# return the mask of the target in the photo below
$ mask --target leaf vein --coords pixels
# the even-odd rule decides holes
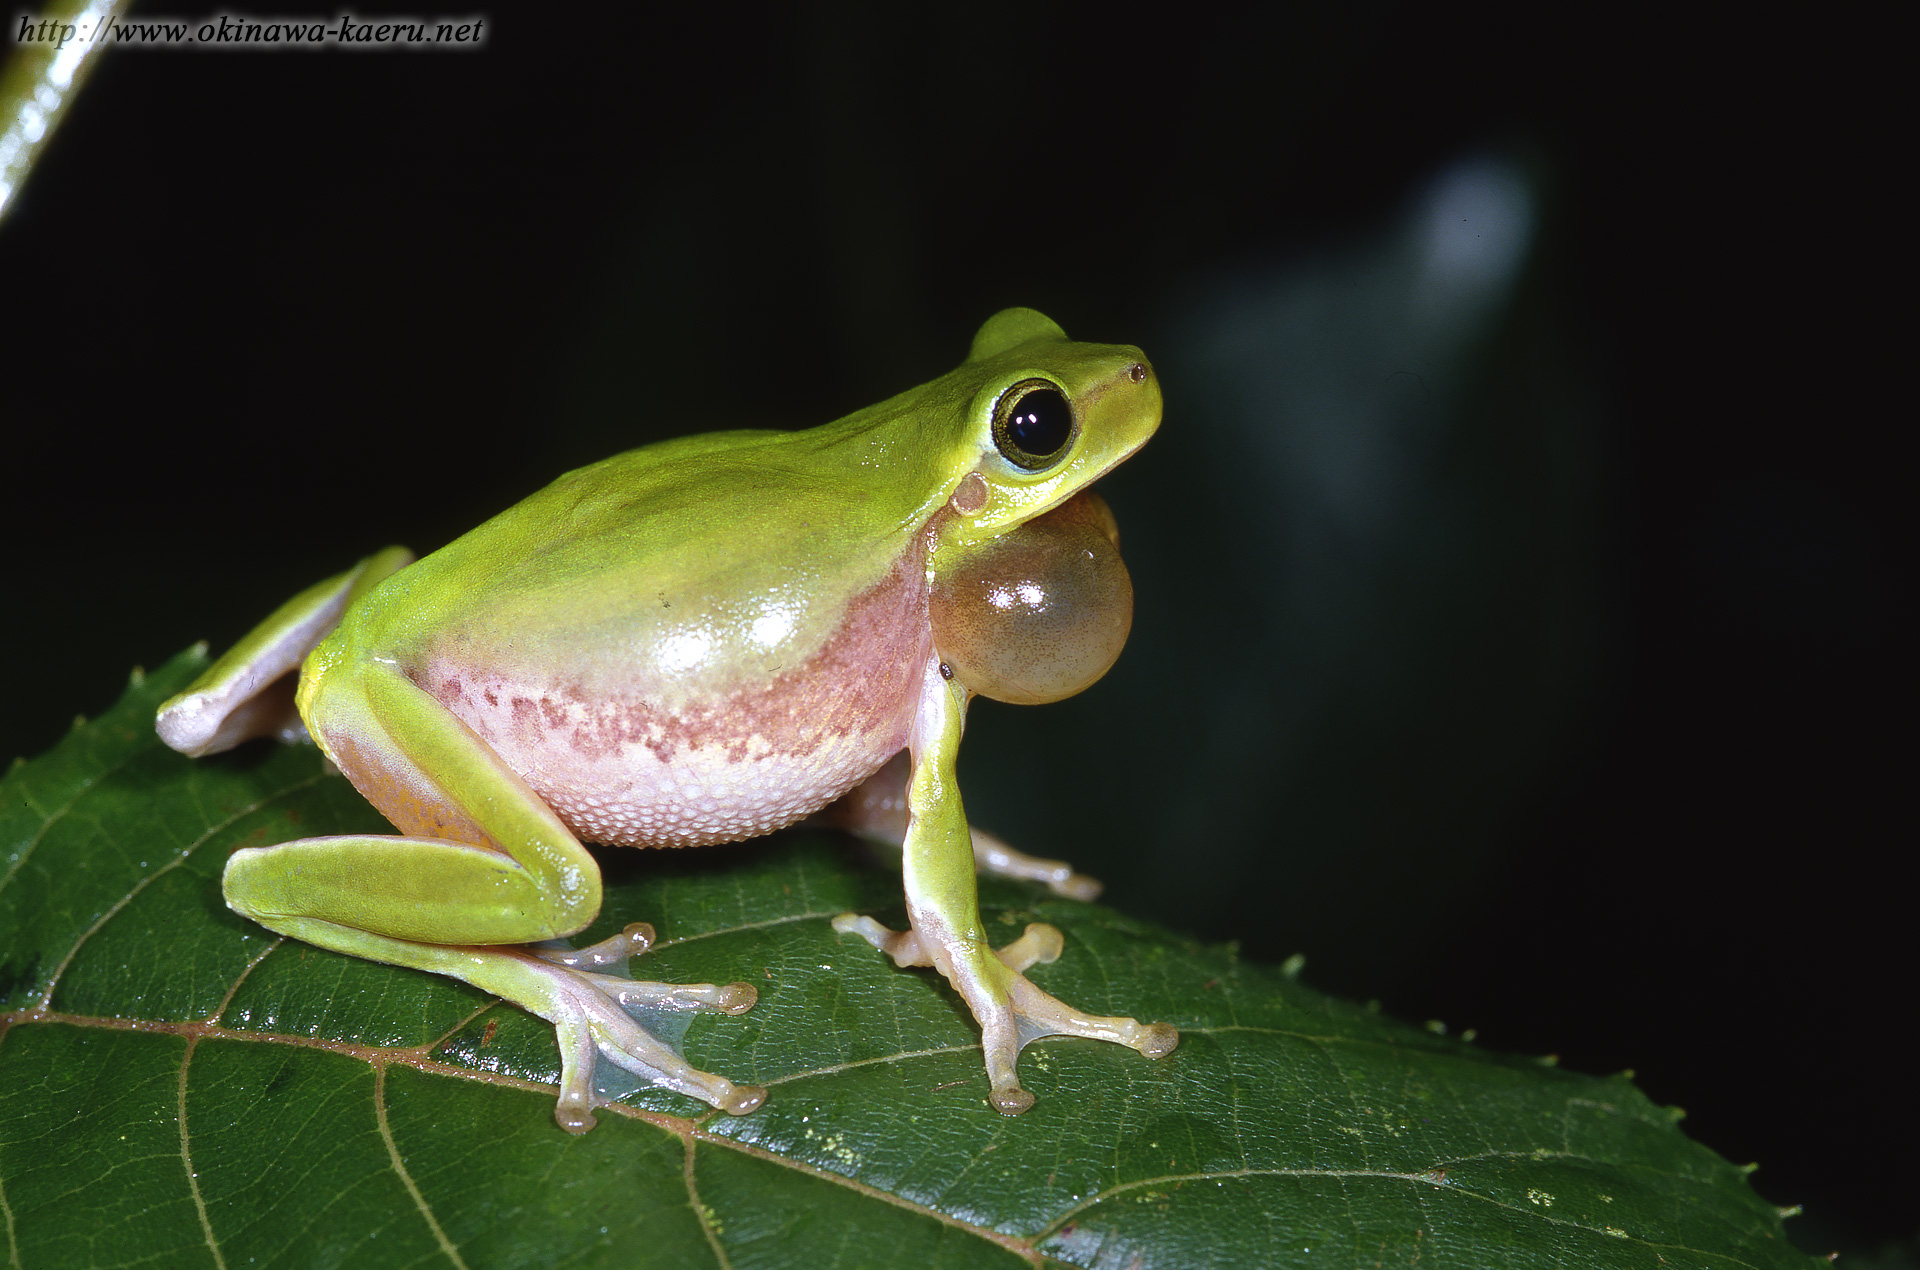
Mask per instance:
[[[0,1216],[4,1216],[9,1258],[8,1264],[11,1270],[21,1270],[22,1264],[19,1249],[15,1217],[6,1193],[6,1178],[4,1172],[0,1170]],[[4,1035],[4,1031],[0,1031],[0,1036]]]
[[[470,1270],[459,1251],[446,1234],[402,1159],[391,1131],[385,1094],[386,1063],[375,1063],[373,1101],[380,1138],[386,1149],[390,1163],[448,1261],[459,1270]]]
[[[720,927],[674,938],[658,940],[649,951],[655,951],[679,945],[692,943],[716,937],[757,930],[763,930],[803,921],[831,919],[844,909],[836,909],[785,915],[757,922],[749,922]]]
[[[692,1133],[682,1134],[683,1148],[682,1178],[691,1210],[714,1255],[716,1264],[722,1270],[732,1270],[731,1262],[718,1238],[718,1234],[700,1197],[695,1171],[696,1142]]]
[[[257,800],[216,825],[211,826],[192,843],[177,852],[158,868],[141,879],[123,896],[98,917],[74,942],[50,976],[37,1004],[43,1009],[47,1006],[60,979],[86,942],[135,899],[144,889],[161,876],[185,863],[192,853],[218,833],[285,796],[313,785],[325,777],[318,774],[275,791],[271,796]]]
[[[188,1116],[188,1074],[197,1045],[197,1038],[189,1037],[183,1050],[177,1079],[176,1114],[180,1143],[180,1157],[190,1194],[203,1236],[217,1270],[225,1270],[224,1256],[211,1226],[205,1202],[192,1161],[191,1138]]]
[[[691,1135],[701,1140],[824,1181],[838,1185],[864,1197],[933,1219],[943,1225],[997,1245],[1021,1257],[1037,1268],[1043,1259],[1032,1247],[1032,1241],[969,1222],[929,1206],[792,1157],[783,1156],[755,1145],[695,1128]],[[608,1110],[619,1110],[622,1104],[610,1104]]]
[[[789,1073],[784,1076],[768,1079],[763,1082],[766,1086],[771,1087],[794,1081],[839,1073],[865,1067],[977,1050],[981,1047],[977,1043],[936,1047],[913,1051],[906,1051]]]

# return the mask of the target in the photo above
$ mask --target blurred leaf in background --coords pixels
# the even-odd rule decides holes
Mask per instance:
[[[1308,947],[1333,960],[1345,991],[1384,992],[1502,866],[1519,812],[1564,748],[1595,673],[1593,421],[1571,379],[1553,376],[1552,334],[1522,300],[1541,204],[1531,176],[1512,158],[1482,155],[1450,164],[1393,221],[1333,245],[1196,281],[1156,323],[1155,349],[1173,404],[1164,433],[1139,466],[1108,479],[1142,600],[1129,650],[1109,684],[1053,713],[979,709],[967,751],[975,816],[1014,835],[1102,861],[1122,904],[1169,903],[1265,958]],[[1046,765],[1067,797],[1034,798],[1016,775]],[[1140,832],[1139,788],[1157,789],[1152,832]],[[1171,500],[1164,491],[1204,489],[1206,497]],[[1105,739],[1099,748],[1074,745],[1075,734]]]

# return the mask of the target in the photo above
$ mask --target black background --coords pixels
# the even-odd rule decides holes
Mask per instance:
[[[1631,1066],[1654,1099],[1688,1108],[1688,1131],[1735,1161],[1758,1160],[1761,1193],[1809,1209],[1788,1228],[1809,1250],[1869,1249],[1916,1232],[1911,1017],[1915,1001],[1914,892],[1894,871],[1915,842],[1894,762],[1912,691],[1893,633],[1911,598],[1894,519],[1912,485],[1892,438],[1913,426],[1879,304],[1895,289],[1885,171],[1905,165],[1874,131],[1892,110],[1891,32],[1669,10],[1657,19],[1486,6],[1183,8],[1167,13],[1036,4],[929,9],[873,4],[762,13],[735,6],[609,19],[494,7],[483,51],[439,54],[121,52],[106,58],[0,234],[0,505],[7,545],[0,756],[38,753],[117,696],[129,665],[154,665],[198,638],[225,645],[283,598],[387,541],[432,548],[568,468],[654,437],[729,425],[798,426],[831,418],[948,369],[982,317],[1008,303],[1038,306],[1077,336],[1151,344],[1198,291],[1382,232],[1434,174],[1465,154],[1505,155],[1534,183],[1541,230],[1513,316],[1481,362],[1475,401],[1577,403],[1580,472],[1563,580],[1585,597],[1578,654],[1559,667],[1515,778],[1428,838],[1431,750],[1395,751],[1390,789],[1354,757],[1393,749],[1383,739],[1331,739],[1314,770],[1386,809],[1351,857],[1288,833],[1249,836],[1213,893],[1147,842],[1115,843],[1113,871],[1044,830],[1020,839],[1109,875],[1116,904],[1270,960],[1304,948],[1310,981],[1596,1073]],[[1103,784],[1086,721],[1177,745],[1179,701],[1207,689],[1211,648],[1161,611],[1231,612],[1168,581],[1179,572],[1254,587],[1271,563],[1179,529],[1209,522],[1209,443],[1166,360],[1169,419],[1159,439],[1114,480],[1142,606],[1135,645],[1111,681],[1056,711],[1076,753],[1059,764],[983,710],[968,749],[1016,753],[1017,781],[967,779],[1011,837],[1100,803],[1103,825],[1155,822],[1151,752]],[[1461,858],[1439,914],[1366,909],[1394,854]]]

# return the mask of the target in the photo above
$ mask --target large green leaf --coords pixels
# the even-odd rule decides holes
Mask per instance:
[[[1594,1078],[1478,1048],[1315,993],[1291,975],[1029,887],[989,882],[983,903],[996,936],[1038,917],[1063,928],[1068,952],[1033,978],[1080,1006],[1176,1022],[1182,1045],[1160,1062],[1108,1044],[1050,1039],[1026,1050],[1021,1071],[1039,1102],[1016,1120],[988,1108],[973,1026],[955,997],[928,972],[904,972],[828,921],[850,907],[902,920],[898,881],[829,835],[792,833],[745,847],[686,853],[608,852],[608,909],[587,939],[644,918],[661,930],[646,977],[759,983],[761,1003],[743,1018],[698,1017],[680,1040],[695,1063],[772,1089],[764,1109],[737,1119],[654,1089],[623,1089],[594,1132],[570,1138],[550,1118],[558,1058],[550,1028],[463,985],[281,941],[224,909],[217,876],[233,848],[383,824],[312,750],[261,746],[200,763],[167,752],[151,734],[152,709],[204,664],[190,654],[135,683],[116,708],[5,778],[0,812],[0,1183],[10,1266],[157,1265],[1083,1266],[1808,1267],[1739,1169],[1686,1138],[1624,1078]]]

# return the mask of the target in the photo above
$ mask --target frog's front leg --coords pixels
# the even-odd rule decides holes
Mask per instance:
[[[404,836],[346,836],[308,839],[234,852],[222,881],[229,906],[278,933],[348,954],[457,977],[550,1020],[557,1029],[563,1070],[555,1119],[567,1130],[580,1133],[593,1126],[591,1077],[595,1051],[641,1077],[740,1115],[761,1105],[766,1091],[696,1070],[638,1026],[621,1007],[629,1003],[741,1013],[755,1002],[750,984],[679,986],[638,983],[588,970],[645,950],[652,932],[636,926],[594,948],[572,952],[511,947],[570,935],[590,923],[601,907],[601,881],[597,864],[563,823],[477,735],[389,662],[347,657],[328,663],[324,651],[302,671],[301,706],[311,733],[353,783],[403,831]]]
[[[1021,973],[1031,964],[1055,960],[1063,941],[1055,928],[1036,924],[1005,950],[993,950],[979,916],[973,847],[954,772],[966,701],[965,688],[945,676],[937,657],[928,663],[909,743],[912,766],[906,792],[910,819],[903,847],[903,870],[911,930],[895,934],[867,918],[848,914],[834,920],[838,931],[859,934],[903,964],[931,964],[961,993],[981,1027],[991,1102],[1003,1114],[1016,1115],[1030,1107],[1034,1097],[1019,1086],[1016,1068],[1018,1051],[1027,1042],[1049,1035],[1079,1036],[1125,1044],[1151,1058],[1173,1051],[1179,1036],[1170,1025],[1086,1014],[1041,991]]]

